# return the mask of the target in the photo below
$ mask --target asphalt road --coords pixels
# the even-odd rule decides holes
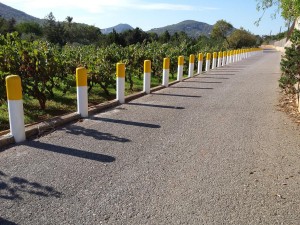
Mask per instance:
[[[268,51],[262,55],[254,57],[185,81],[76,123],[71,124],[43,137],[15,145],[0,153],[0,224],[38,225],[43,224],[74,224],[78,225],[119,224],[141,225],[148,224],[235,224],[239,225],[252,224],[300,224],[300,128],[285,114],[277,110],[279,91],[278,86],[280,53]]]

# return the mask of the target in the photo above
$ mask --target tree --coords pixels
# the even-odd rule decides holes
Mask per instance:
[[[247,31],[242,28],[238,29],[237,29],[228,37],[229,47],[235,49],[246,47],[253,47],[257,44],[257,40],[256,36]]]
[[[65,32],[64,28],[60,22],[56,22],[56,20],[52,12],[50,12],[45,18],[44,27],[43,25],[44,31],[44,33],[47,40],[52,43],[61,45],[61,46],[65,44]]]
[[[298,17],[300,16],[300,1],[298,0],[257,0],[257,10],[259,11],[263,11],[263,13],[256,23],[258,26],[266,10],[274,6],[277,6],[277,10],[275,11],[273,15],[274,17],[279,13],[279,9],[281,9],[281,13],[282,17],[288,21],[293,21]]]
[[[221,39],[226,40],[226,41],[229,45],[228,39],[227,41],[227,36],[232,32],[233,28],[232,24],[231,24],[224,20],[220,20],[216,22],[216,23],[213,27],[212,31],[211,32],[211,37],[215,39]]]
[[[168,30],[167,30],[159,36],[159,41],[162,43],[168,43],[170,41],[171,37],[171,36]]]
[[[21,34],[33,34],[39,36],[41,36],[43,33],[42,27],[37,23],[35,22],[22,22],[16,25],[16,30]]]
[[[291,36],[291,40],[292,44],[291,47],[287,47],[284,55],[281,61],[281,67],[282,73],[281,77],[279,81],[279,86],[288,92],[293,92],[295,91],[294,86],[297,82],[300,82],[300,31],[295,29],[292,34]]]

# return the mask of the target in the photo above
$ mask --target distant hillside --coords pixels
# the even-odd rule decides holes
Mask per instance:
[[[185,32],[188,36],[196,38],[200,36],[200,35],[204,35],[208,36],[210,33],[213,27],[213,26],[206,23],[196,21],[192,20],[187,20],[179,23],[163,27],[159,28],[155,28],[148,31],[149,32],[156,33],[159,35],[163,33],[167,30],[172,35],[176,32],[181,32],[181,31]]]
[[[8,6],[4,4],[0,3],[0,13],[1,17],[2,17],[8,20],[12,18],[14,18],[17,22],[17,23],[25,21],[34,21],[40,23],[41,23],[42,20],[35,17],[29,15],[21,11]]]
[[[122,32],[127,30],[131,30],[135,29],[131,26],[127,24],[119,24],[113,27],[102,29],[101,28],[101,32],[104,34],[107,34],[113,32],[113,28],[117,33],[122,33]]]

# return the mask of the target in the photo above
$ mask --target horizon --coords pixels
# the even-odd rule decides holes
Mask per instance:
[[[86,4],[82,4],[80,0],[67,0],[63,1],[57,0],[53,0],[49,2],[45,0],[1,0],[2,3],[13,8],[24,12],[29,15],[42,19],[52,12],[57,21],[64,21],[67,16],[73,17],[73,22],[78,23],[84,23],[89,25],[93,25],[103,30],[113,27],[120,24],[127,24],[135,28],[139,28],[144,31],[148,31],[155,28],[159,28],[179,23],[188,20],[192,20],[213,25],[219,20],[224,19],[238,29],[242,27],[246,30],[256,35],[265,35],[276,34],[287,30],[284,20],[278,15],[276,19],[272,19],[271,16],[277,9],[274,7],[268,10],[263,17],[259,26],[253,25],[263,13],[256,10],[256,0],[241,3],[239,0],[229,0],[225,2],[218,0],[207,5],[205,0],[192,0],[188,2],[176,0],[169,4],[168,1],[154,0],[150,3],[144,0],[112,0],[108,1],[85,0]],[[244,10],[248,10],[248,14],[245,16]]]

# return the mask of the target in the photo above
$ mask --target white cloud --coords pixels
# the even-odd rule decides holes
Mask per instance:
[[[195,11],[212,10],[216,10],[216,8],[205,7],[201,7],[193,5],[168,3],[163,2],[157,3],[148,3],[144,0],[84,0],[86,1],[78,0],[16,0],[11,2],[13,2],[22,4],[24,8],[30,10],[48,9],[48,11],[54,10],[59,8],[60,9],[70,9],[74,8],[83,10],[89,13],[101,13],[110,10],[134,9],[145,10],[161,10],[184,11]]]

